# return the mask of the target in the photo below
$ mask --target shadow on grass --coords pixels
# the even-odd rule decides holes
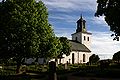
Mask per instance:
[[[9,76],[4,75],[0,75],[0,80],[32,80],[36,79],[40,80],[45,77],[47,76],[43,75],[31,75],[25,74],[22,74],[18,75],[7,75]]]
[[[120,76],[119,75],[120,71],[106,70],[103,71],[99,70],[101,71],[91,72],[83,72],[81,71],[77,73],[73,74],[73,76],[82,77],[93,77],[106,78],[120,78]]]

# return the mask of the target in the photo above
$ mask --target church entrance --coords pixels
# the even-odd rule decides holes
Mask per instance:
[[[72,64],[74,64],[74,53],[72,53]]]

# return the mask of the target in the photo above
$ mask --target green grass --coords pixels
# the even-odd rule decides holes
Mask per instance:
[[[67,78],[67,77],[63,75],[69,73],[77,73],[72,75],[76,76],[81,76],[79,77],[83,76],[87,77],[87,76],[91,77],[89,76],[102,77],[113,77],[120,78],[119,76],[120,70],[120,66],[116,65],[111,65],[107,68],[103,69],[99,68],[101,67],[97,65],[88,65],[76,64],[74,65],[68,65],[68,69],[65,70],[64,67],[64,65],[59,65],[57,69],[57,75],[61,75],[62,74],[63,76],[59,77],[59,80],[63,80]],[[37,80],[37,79],[39,80],[39,78],[42,80],[42,79],[44,80],[48,74],[47,71],[48,73],[47,69],[48,71],[48,66],[46,65],[42,66],[44,65],[28,65],[27,68],[27,73],[26,77],[27,76],[26,78],[32,80]],[[15,78],[18,77],[20,78],[16,80],[22,79],[20,77],[20,76],[24,78],[26,76],[22,75],[19,75],[21,76],[16,75],[15,70],[16,72],[16,66],[3,66],[5,67],[1,70],[0,71],[0,75],[4,78],[9,78],[11,75],[11,78]],[[31,75],[28,73],[33,73],[33,74],[35,73],[39,75]],[[1,76],[0,78],[1,80]],[[6,76],[8,77],[5,77]]]

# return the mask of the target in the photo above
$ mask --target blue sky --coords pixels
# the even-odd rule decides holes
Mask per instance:
[[[83,17],[86,21],[87,30],[92,33],[92,41],[91,50],[93,54],[98,54],[101,59],[113,58],[112,57],[112,56],[115,52],[119,51],[120,42],[116,41],[113,41],[113,37],[109,36],[113,33],[109,31],[109,26],[105,23],[104,18],[105,17],[94,17],[94,16],[97,6],[96,0],[42,0],[47,7],[48,8],[49,16],[49,21],[52,25],[56,36],[64,36],[70,39],[71,39],[71,34],[75,32],[76,28],[76,22],[80,17],[81,13],[83,16]]]

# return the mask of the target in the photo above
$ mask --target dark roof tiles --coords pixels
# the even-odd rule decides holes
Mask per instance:
[[[72,51],[76,51],[87,52],[92,52],[83,44],[82,44],[79,42],[71,40],[68,41],[70,42]]]

